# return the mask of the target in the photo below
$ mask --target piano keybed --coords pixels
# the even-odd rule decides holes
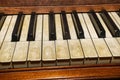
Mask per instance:
[[[55,14],[52,11],[48,14],[41,14],[31,13],[31,15],[25,15],[21,13],[18,14],[20,15],[5,15],[1,14],[0,19],[0,69],[12,68],[33,67],[45,66],[49,66],[80,65],[95,64],[116,63],[120,63],[120,32],[120,25],[119,21],[120,19],[119,12],[106,12],[106,11],[94,13],[95,12],[81,13],[76,13],[76,11],[74,11],[70,13],[65,13],[65,11],[61,11],[61,13]]]

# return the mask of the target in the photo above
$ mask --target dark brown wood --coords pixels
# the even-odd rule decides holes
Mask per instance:
[[[0,70],[0,78],[3,80],[7,80],[12,79],[10,80],[17,79],[23,80],[28,79],[67,79],[65,78],[70,79],[101,79],[116,78],[120,78],[120,64],[103,64],[105,65],[101,64],[101,65],[99,64],[97,65],[83,65],[79,66],[81,65],[77,66],[61,66],[47,67],[31,68],[14,69]]]
[[[64,6],[69,5],[92,5],[107,4],[114,4],[118,3],[116,4],[120,3],[120,0],[23,0],[25,1],[21,0],[0,0],[0,6],[4,7],[2,6],[6,7],[7,6],[13,6],[11,7],[18,6],[53,6],[58,5],[56,6],[60,5],[63,6],[66,5]]]
[[[96,11],[100,11],[102,9],[106,9],[108,11],[114,11],[120,9],[120,4],[101,4],[99,5],[78,5],[64,6],[30,6],[16,7],[4,7],[0,8],[0,12],[3,12],[7,14],[18,14],[18,12],[22,12],[26,14],[30,14],[31,12],[42,13],[48,13],[50,11],[55,11],[53,12],[57,13],[61,12],[61,10],[68,12],[71,12],[73,10],[77,10],[79,12],[87,12],[92,9]]]

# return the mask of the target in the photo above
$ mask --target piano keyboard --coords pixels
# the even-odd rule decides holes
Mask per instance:
[[[120,15],[119,17],[120,12],[108,12],[104,10],[100,12],[96,13],[92,10],[90,12],[86,13],[78,13],[74,11],[70,13],[65,13],[67,12],[63,11],[62,10],[60,14],[56,14],[52,12],[48,14],[37,14],[34,12],[31,13],[31,15],[26,15],[21,12],[17,15],[6,15],[2,13],[0,15],[0,69],[9,68],[16,68],[29,67],[50,66],[72,65],[91,64],[97,64],[116,63],[120,63]]]

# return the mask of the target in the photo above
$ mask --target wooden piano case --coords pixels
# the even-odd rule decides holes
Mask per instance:
[[[66,66],[61,66],[43,67],[28,68],[10,69],[6,69],[0,70],[0,80],[9,80],[18,79],[22,80],[29,79],[107,79],[116,78],[120,78],[120,64],[98,64],[94,65],[84,65]],[[114,11],[120,9],[120,0],[0,0],[0,12],[3,12],[7,14],[16,14],[21,11],[25,13],[26,14],[28,14],[34,11],[38,13],[47,13],[50,11],[55,11],[53,12],[58,13],[62,10],[64,10],[67,12],[71,12],[72,10],[76,10],[79,12],[87,12],[91,9],[93,9],[96,11],[100,11],[101,9],[105,9],[108,11]]]

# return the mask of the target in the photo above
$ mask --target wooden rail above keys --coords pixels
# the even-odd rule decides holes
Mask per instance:
[[[98,1],[90,0],[23,0],[25,1],[19,0],[0,0],[0,12],[3,12],[7,14],[18,14],[18,12],[22,12],[26,14],[30,14],[31,12],[42,13],[48,13],[50,11],[55,11],[53,12],[58,13],[62,11],[60,10],[64,11],[63,10],[67,12],[71,12],[73,10],[77,10],[77,12],[87,12],[92,9],[96,11],[100,11],[102,9],[106,9],[108,11],[114,11],[120,9],[120,0],[96,0]]]
[[[95,0],[97,1],[93,0],[23,0],[25,1],[17,0],[0,0],[0,6],[3,7],[7,7],[5,6],[11,7],[15,7],[22,6],[20,7],[25,6],[60,6],[75,5],[92,5],[107,4],[116,4],[120,3],[120,0]]]
[[[42,13],[50,13],[48,12],[53,11],[55,13],[60,13],[61,11],[72,12],[72,10],[76,10],[78,12],[87,12],[92,9],[95,11],[102,11],[100,10],[104,9],[108,11],[115,11],[119,9],[120,9],[120,4],[101,4],[97,5],[73,5],[59,6],[61,5],[57,6],[24,6],[20,7],[22,6],[12,7],[7,7],[9,6],[4,7],[0,7],[0,12],[4,12],[6,14],[18,14],[19,12],[23,12],[25,14],[31,14],[31,12]]]
[[[5,80],[12,79],[10,80],[17,79],[23,80],[28,79],[105,79],[120,78],[120,64],[99,64],[97,65],[81,65],[77,66],[79,65],[73,66],[60,66],[48,67],[44,67],[28,68],[12,69],[10,69],[0,70],[0,78],[3,80]]]

